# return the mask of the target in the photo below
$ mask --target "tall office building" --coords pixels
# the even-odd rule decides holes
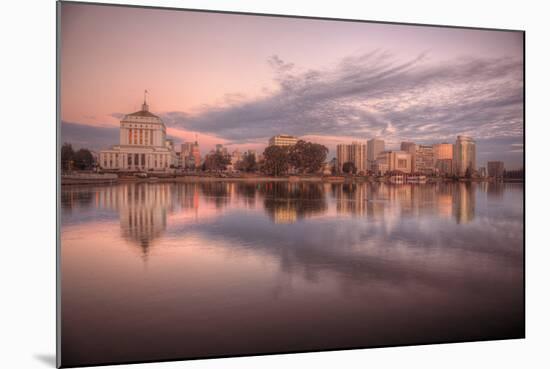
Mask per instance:
[[[201,157],[200,150],[199,146],[198,141],[195,141],[192,147],[191,154],[190,156],[193,157],[193,163],[195,167],[198,167],[201,163]]]
[[[460,176],[464,176],[468,174],[473,175],[476,170],[476,146],[475,142],[471,137],[465,136],[457,136],[456,142],[454,146],[453,157],[453,170],[456,175]]]
[[[498,178],[502,178],[504,173],[504,163],[501,161],[489,161],[487,164],[487,168],[488,176],[491,177]]]
[[[372,139],[367,142],[367,161],[368,165],[367,169],[372,170],[372,167],[376,162],[378,156],[381,152],[385,151],[385,144],[384,140],[376,139]]]
[[[232,152],[231,157],[231,164],[234,165],[235,165],[242,160],[242,156],[243,156],[239,150],[237,149],[236,149]]]
[[[357,173],[363,172],[367,169],[366,160],[366,145],[353,141],[351,145],[347,144],[337,144],[337,159],[338,171],[342,172],[343,165],[347,162],[352,162],[356,169]]]
[[[433,146],[434,158],[436,160],[449,159],[453,160],[453,144],[449,143],[440,143],[438,144],[434,144]]]
[[[412,166],[411,170],[414,172],[416,171],[416,167],[415,163],[416,159],[416,155],[417,145],[413,142],[401,142],[401,151],[407,152],[411,154],[411,158]]]
[[[182,157],[186,157],[190,155],[192,151],[193,145],[193,143],[191,142],[183,142],[185,143],[181,144],[181,155]]]
[[[181,166],[187,168],[194,168],[199,166],[201,161],[200,154],[199,146],[197,141],[193,142],[185,142],[181,145],[181,149],[180,158]]]
[[[426,145],[418,145],[415,156],[414,161],[415,162],[414,167],[414,171],[424,174],[430,175],[434,173],[435,169],[434,156],[433,147]]]
[[[448,175],[452,174],[453,148],[453,144],[447,143],[442,143],[433,145],[434,161],[435,168],[437,172],[441,175]]]
[[[343,164],[350,161],[349,151],[348,149],[348,145],[344,144],[338,144],[336,148],[337,153],[336,151],[337,157],[336,155],[337,160],[336,161],[337,166],[336,168],[338,172],[342,172]]]
[[[358,173],[363,172],[367,169],[366,162],[366,144],[361,144],[357,142],[353,142],[350,146],[350,159],[354,164],[356,168]]]
[[[416,144],[413,142],[401,142],[401,151],[403,151],[411,153],[415,151],[416,151]]]

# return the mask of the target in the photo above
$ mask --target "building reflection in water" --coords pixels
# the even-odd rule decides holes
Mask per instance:
[[[367,214],[367,198],[368,200],[367,191],[368,187],[363,184],[349,183],[345,183],[343,184],[332,184],[331,189],[333,198],[336,199],[336,210],[337,214],[350,214],[358,216]]]
[[[360,184],[332,184],[331,191],[332,196],[336,203],[336,212],[340,215],[365,216],[374,220],[385,220],[403,217],[436,216],[443,219],[450,219],[454,217],[459,224],[471,221],[475,214],[475,185],[468,183],[403,184],[366,183]]]
[[[163,234],[167,226],[167,214],[173,212],[176,189],[172,184],[129,183],[117,186],[104,187],[96,191],[96,206],[116,210],[119,215],[122,238],[140,247],[145,258],[153,242]],[[183,197],[189,202],[189,197]]]
[[[167,219],[170,214],[185,211],[189,219],[199,220],[200,203],[212,204],[218,211],[229,205],[251,208],[261,206],[270,219],[276,224],[289,224],[305,218],[327,214],[332,206],[338,216],[344,215],[391,222],[400,218],[432,216],[444,219],[455,219],[459,225],[472,221],[475,215],[475,198],[476,184],[468,183],[402,184],[368,183],[340,183],[336,184],[304,182],[292,183],[287,182],[243,183],[206,182],[202,183],[129,183],[116,186],[92,187],[68,187],[63,189],[61,199],[64,212],[94,206],[118,212],[122,236],[128,241],[139,246],[145,257],[156,239],[162,236],[167,227]],[[503,184],[491,183],[480,189],[486,190],[489,196],[502,196]]]
[[[458,224],[462,224],[467,223],[473,220],[475,215],[475,185],[469,182],[461,182],[453,185],[456,187],[453,190],[453,213]]]
[[[505,185],[503,182],[497,181],[493,181],[491,182],[485,183],[486,187],[486,191],[488,198],[492,199],[501,200],[504,196]]]

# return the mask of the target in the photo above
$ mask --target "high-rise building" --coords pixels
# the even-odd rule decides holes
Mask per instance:
[[[453,155],[453,170],[456,175],[460,176],[473,175],[476,170],[476,146],[475,142],[471,137],[465,136],[457,136],[456,142],[454,146]]]
[[[215,147],[215,152],[224,156],[229,156],[229,153],[227,147],[224,147],[223,144],[216,144]]]
[[[367,169],[366,164],[366,145],[358,142],[353,142],[350,146],[350,161],[353,162],[355,166],[358,173],[363,172]]]
[[[434,161],[435,168],[437,172],[441,175],[448,175],[452,174],[453,150],[453,144],[447,143],[442,143],[433,145]]]
[[[201,156],[198,141],[195,141],[193,146],[192,147],[191,155],[193,158],[194,163],[195,167],[198,167],[201,163]]]
[[[376,162],[378,155],[379,154],[385,150],[385,144],[384,140],[376,139],[373,138],[367,142],[367,169],[372,170],[372,164],[373,166]]]
[[[190,155],[192,151],[193,146],[193,142],[185,142],[181,144],[181,155],[182,157],[186,157]]]
[[[364,172],[367,168],[365,158],[366,160],[366,145],[358,142],[352,142],[352,144],[337,144],[337,159],[338,171],[342,172],[343,165],[347,162],[352,162],[356,169],[357,173]]]
[[[478,173],[479,177],[484,178],[488,177],[487,176],[487,171],[485,167],[479,167],[478,169]]]
[[[238,162],[242,160],[242,156],[241,152],[237,149],[236,149],[232,152],[231,157],[231,164],[234,165],[238,163]]]
[[[453,144],[449,143],[440,143],[438,144],[434,144],[433,147],[434,159],[436,160],[449,159],[453,160]]]
[[[290,146],[294,145],[298,142],[298,138],[294,136],[288,135],[278,135],[270,138],[268,142],[269,146]]]
[[[489,161],[487,164],[487,168],[488,176],[491,177],[498,178],[502,178],[504,174],[504,163],[501,161]]]
[[[436,160],[435,168],[437,173],[442,176],[451,175],[453,172],[453,160],[451,159],[438,159],[440,160]]]
[[[336,148],[337,167],[336,168],[338,172],[342,172],[343,164],[350,161],[349,151],[348,149],[348,145],[344,144],[338,144]]]
[[[416,167],[415,163],[416,159],[416,155],[417,145],[413,142],[401,142],[401,151],[407,152],[411,154],[412,168],[412,172],[416,172]]]
[[[193,142],[184,142],[181,146],[180,161],[182,167],[190,168],[194,168],[199,166],[201,161],[199,146],[197,141]]]
[[[424,145],[418,145],[416,149],[416,153],[414,157],[414,171],[420,173],[429,175],[433,174],[435,170],[434,159],[434,152],[432,146]]]

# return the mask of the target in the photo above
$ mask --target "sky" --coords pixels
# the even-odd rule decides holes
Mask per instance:
[[[120,118],[125,114],[140,110],[146,88],[150,110],[161,117],[167,126],[167,133],[178,143],[198,139],[203,154],[220,142],[232,149],[262,151],[270,137],[277,134],[289,134],[326,145],[332,158],[338,143],[365,142],[373,137],[385,139],[388,149],[397,149],[401,141],[429,144],[455,141],[457,135],[468,135],[476,139],[478,166],[485,166],[488,160],[503,160],[507,169],[521,168],[523,164],[523,33],[514,32],[273,17],[61,3],[61,132],[63,141],[100,151],[118,143]]]

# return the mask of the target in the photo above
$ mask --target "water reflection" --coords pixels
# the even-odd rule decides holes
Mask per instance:
[[[292,223],[300,219],[310,217],[319,214],[324,214],[327,210],[327,203],[323,189],[322,184],[312,183],[294,183],[276,182],[274,183],[269,183],[259,186],[259,192],[263,198],[263,203],[265,211],[275,223]]]
[[[379,183],[372,184],[358,183],[333,184],[272,182],[264,183],[239,183],[208,182],[204,183],[159,184],[133,183],[96,188],[90,187],[69,187],[62,192],[62,206],[65,213],[69,214],[73,209],[93,206],[114,210],[119,214],[124,237],[135,241],[145,248],[156,238],[160,236],[166,227],[166,216],[177,209],[192,210],[198,215],[201,201],[212,204],[220,211],[234,202],[239,202],[247,208],[256,208],[259,200],[265,212],[274,223],[292,223],[302,219],[331,213],[330,202],[334,203],[336,215],[381,219],[395,217],[417,217],[433,215],[443,219],[454,217],[457,223],[468,223],[474,219],[476,201],[475,197],[476,187],[470,183],[444,183],[423,185],[405,184],[398,185]],[[491,197],[502,197],[504,187],[502,183],[485,183],[479,187]]]
[[[208,182],[200,183],[127,183],[111,186],[66,187],[62,189],[63,337],[67,363],[158,359],[361,346],[406,344],[456,340],[520,337],[523,333],[523,189],[522,185],[459,183],[414,184],[281,182]]]

